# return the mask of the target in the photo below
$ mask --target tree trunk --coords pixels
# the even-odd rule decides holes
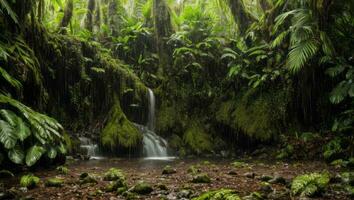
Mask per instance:
[[[59,29],[62,29],[67,27],[71,20],[73,15],[73,0],[68,0],[64,11],[64,15],[59,26]]]
[[[157,50],[159,57],[159,67],[158,74],[160,75],[164,73],[164,68],[170,66],[170,51],[166,45],[167,39],[171,34],[172,32],[172,28],[169,10],[165,0],[154,0],[153,3],[153,17],[154,21],[155,37]]]
[[[93,18],[95,7],[95,0],[89,0],[88,3],[86,16],[85,23],[85,28],[90,31],[92,32],[93,30]]]
[[[242,0],[228,0],[228,4],[233,15],[235,21],[238,25],[239,31],[241,35],[244,35],[249,26],[253,20],[251,17],[245,10]]]

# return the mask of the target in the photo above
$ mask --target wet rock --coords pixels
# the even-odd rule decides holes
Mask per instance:
[[[92,184],[97,184],[98,182],[95,177],[94,177],[90,175],[86,176],[86,177],[81,179],[80,182],[81,185],[85,184],[94,183]]]
[[[167,175],[171,174],[175,174],[177,172],[176,169],[172,168],[172,167],[168,165],[166,166],[165,166],[162,172],[162,174]]]
[[[248,172],[243,175],[248,178],[252,178],[253,179],[254,178],[256,174],[253,172]]]
[[[269,180],[268,182],[272,184],[281,184],[286,185],[287,183],[286,179],[283,177],[277,174],[276,174],[273,179]]]
[[[201,172],[201,170],[193,165],[189,167],[187,171],[187,172],[192,174],[196,174]]]
[[[163,190],[167,191],[168,189],[168,187],[164,184],[158,184],[157,187],[158,188],[161,190]]]
[[[245,167],[248,165],[244,162],[240,161],[236,161],[230,164],[232,165],[232,166],[236,168],[240,168]]]
[[[50,178],[46,180],[45,185],[47,187],[62,187],[64,182],[62,179],[56,178]]]
[[[123,193],[123,195],[126,199],[127,200],[131,200],[138,199],[138,196],[134,193],[127,191]]]
[[[117,188],[116,192],[117,192],[118,195],[122,194],[127,191],[127,187],[125,186]]]
[[[188,189],[183,189],[177,193],[177,198],[180,199],[184,198],[189,199],[194,193],[192,190]]]
[[[122,191],[122,188],[126,188],[125,189],[123,192],[126,190],[127,186],[126,182],[124,181],[126,180],[121,179],[117,179],[119,180],[116,180],[112,182],[108,185],[107,186],[105,190],[108,192],[110,192],[117,191],[120,187],[121,189]]]
[[[203,173],[204,174],[199,174],[193,177],[192,182],[195,183],[211,183],[211,179],[210,178],[207,174]]]
[[[273,190],[269,183],[265,182],[262,182],[260,187],[259,191],[263,193],[269,193],[273,191]]]
[[[273,177],[268,175],[262,175],[260,178],[261,181],[268,181],[273,179]]]
[[[234,170],[232,170],[228,172],[228,174],[234,176],[238,175],[238,173]]]
[[[278,192],[275,191],[269,194],[268,194],[267,198],[270,199],[274,200],[283,199],[290,199],[290,191],[288,190],[284,191]]]
[[[140,182],[138,183],[130,190],[131,192],[143,195],[150,194],[153,190],[153,189],[148,183],[144,182]]]
[[[80,174],[80,179],[83,179],[87,177],[88,176],[90,175],[86,172]]]

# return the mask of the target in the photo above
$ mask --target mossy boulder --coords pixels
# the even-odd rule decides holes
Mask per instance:
[[[46,180],[45,185],[47,187],[62,187],[64,183],[65,182],[61,179],[57,178],[50,178]]]
[[[303,197],[311,197],[319,195],[323,192],[324,192],[328,185],[330,180],[330,177],[328,172],[326,172],[321,174],[319,173],[314,173],[297,176],[293,181],[291,185],[291,193],[294,197],[295,196],[299,195]]]
[[[252,138],[265,141],[274,138],[282,127],[282,124],[287,115],[287,106],[290,99],[289,89],[277,90],[266,90],[250,89],[245,92],[240,92],[239,95],[228,101],[222,102],[216,114],[216,120],[220,123],[226,125],[235,130],[240,130],[247,135]]]
[[[114,168],[110,168],[104,175],[103,179],[106,181],[110,181],[123,180],[124,182],[125,178],[125,177],[123,173],[120,169]]]
[[[80,179],[80,183],[81,185],[86,184],[97,184],[98,182],[96,177],[91,175],[89,175],[85,177]]]
[[[117,97],[115,103],[111,108],[108,120],[101,134],[101,142],[104,148],[108,149],[113,152],[120,148],[136,148],[141,143],[142,139],[142,135],[132,122],[128,120],[126,116],[123,112]]]
[[[175,174],[177,172],[175,168],[173,168],[169,165],[168,165],[166,166],[165,166],[162,172],[162,174],[167,175],[171,174]]]
[[[29,189],[33,189],[34,188],[39,184],[40,180],[40,179],[32,174],[27,174],[29,175],[25,175],[21,177],[20,181],[20,185],[21,187],[25,187]]]
[[[150,194],[153,190],[152,186],[149,184],[145,182],[141,181],[142,182],[137,183],[130,191],[137,194],[145,195]]]
[[[213,149],[213,143],[212,143],[210,135],[206,132],[201,122],[196,121],[192,121],[185,132],[183,138],[184,141],[193,152],[197,154],[206,153],[210,153]]]
[[[192,165],[188,168],[187,172],[192,174],[196,174],[201,172],[201,170],[195,166],[193,165]]]
[[[63,175],[68,174],[69,171],[67,167],[63,166],[59,166],[55,169],[61,174],[65,174]]]
[[[208,175],[208,174],[203,173],[201,174],[195,175],[192,180],[193,183],[211,183],[211,179]]]
[[[240,161],[239,161],[235,161],[231,163],[232,166],[236,168],[241,168],[249,166],[244,162]]]
[[[191,199],[194,200],[241,200],[241,198],[237,195],[236,191],[227,189],[219,189],[221,190],[211,191],[204,193],[198,197]]]

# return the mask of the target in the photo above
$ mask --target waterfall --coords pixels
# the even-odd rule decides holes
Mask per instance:
[[[95,144],[90,138],[84,137],[79,137],[80,143],[80,149],[83,154],[87,156],[91,159],[100,159],[101,157],[99,155],[99,149],[98,144]]]
[[[155,97],[153,91],[150,89],[148,89],[148,103],[149,107],[148,114],[148,120],[146,126],[138,125],[137,126],[143,134],[143,152],[145,157],[152,158],[157,158],[166,157],[168,156],[167,151],[167,145],[168,147],[166,140],[159,136],[154,132],[155,128]]]

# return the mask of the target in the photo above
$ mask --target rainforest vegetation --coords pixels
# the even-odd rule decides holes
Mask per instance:
[[[270,199],[352,199],[354,195],[354,1],[346,0],[102,0],[0,0],[0,199],[184,199],[207,200]]]

